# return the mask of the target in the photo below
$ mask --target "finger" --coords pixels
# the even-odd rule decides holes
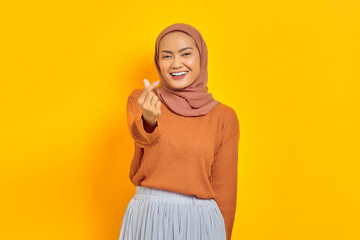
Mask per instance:
[[[155,109],[155,105],[158,100],[158,97],[155,95],[154,95],[151,100],[151,104]]]
[[[144,103],[144,107],[146,103],[146,107],[148,107],[152,105],[152,99],[157,96],[152,92],[149,92],[146,96],[143,105]]]
[[[148,80],[146,79],[143,80],[143,82],[146,89],[150,84]]]
[[[147,90],[149,86],[151,86],[148,80],[146,79],[143,80],[143,81],[145,88],[141,95],[140,95],[138,100],[139,102],[143,102],[146,97],[147,96],[149,91]]]
[[[145,89],[150,92],[150,91],[154,90],[152,89],[154,88],[158,85],[159,81],[156,81],[154,82]]]
[[[160,111],[161,103],[161,101],[158,101],[155,105],[156,110],[159,111]]]
[[[148,80],[146,79],[143,80],[145,87],[145,88],[143,92],[139,98],[139,101],[143,101],[143,99],[145,99],[148,93],[152,91],[152,90],[159,82],[160,81],[156,81],[150,85]]]

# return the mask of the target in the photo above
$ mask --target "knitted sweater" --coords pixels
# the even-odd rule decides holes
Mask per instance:
[[[185,117],[172,112],[162,101],[160,114],[155,129],[150,133],[146,132],[143,125],[142,110],[136,101],[145,89],[134,89],[128,97],[127,102],[127,121],[130,133],[134,141],[135,151],[130,167],[129,177],[134,185],[156,188],[194,196],[198,198],[215,200],[224,218],[227,240],[231,237],[235,214],[237,194],[237,179],[238,151],[240,132],[237,114],[231,107],[221,103],[217,105],[206,115],[194,117]],[[156,95],[156,91],[151,91]]]

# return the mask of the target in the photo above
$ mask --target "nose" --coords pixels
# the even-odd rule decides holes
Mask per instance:
[[[172,67],[174,68],[178,68],[182,66],[181,61],[178,57],[174,57],[174,61],[172,63]]]

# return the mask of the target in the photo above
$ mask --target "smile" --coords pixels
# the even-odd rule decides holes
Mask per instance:
[[[185,75],[186,77],[187,72],[181,72],[177,73],[173,73],[169,74],[171,75],[173,79],[180,79],[184,78]]]

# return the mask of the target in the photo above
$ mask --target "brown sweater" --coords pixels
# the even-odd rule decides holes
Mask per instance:
[[[204,199],[214,199],[219,207],[225,222],[227,240],[231,237],[235,214],[237,194],[237,178],[238,152],[240,133],[238,118],[236,113],[230,106],[220,103],[204,116],[190,117],[181,116],[168,109],[162,101],[161,114],[153,131],[149,133],[145,130],[141,109],[137,102],[144,89],[135,89],[129,96],[127,102],[127,121],[130,133],[134,141],[135,151],[131,164],[129,177],[134,185],[157,188],[194,196]]]

